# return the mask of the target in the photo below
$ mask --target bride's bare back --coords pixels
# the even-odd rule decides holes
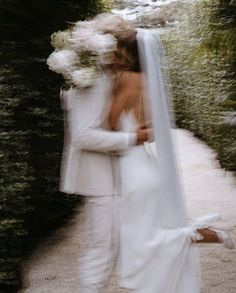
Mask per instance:
[[[123,71],[118,73],[117,74],[113,91],[113,102],[109,118],[109,121],[111,129],[115,129],[120,116],[123,111],[128,112],[133,110],[135,117],[140,125],[145,123],[144,110],[144,106],[142,92],[141,73],[137,72],[127,71]]]

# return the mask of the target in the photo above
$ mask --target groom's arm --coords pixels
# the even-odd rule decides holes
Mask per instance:
[[[70,143],[74,148],[79,149],[101,152],[121,151],[126,149],[137,144],[140,144],[148,140],[148,137],[144,130],[131,133],[113,131],[105,130],[103,128],[88,126],[87,123],[93,115],[87,117],[87,113],[91,110],[91,101],[86,100],[84,99],[78,100],[78,93],[73,91],[73,89],[68,92],[64,93],[63,98],[66,102],[65,110],[69,113],[67,113],[68,116],[66,121],[70,127],[68,128],[70,133]],[[80,104],[79,101],[83,101],[83,104]],[[85,103],[87,101],[89,103]]]
[[[72,90],[62,92],[61,99],[63,103],[63,108],[67,114],[65,118],[69,127],[67,129],[70,133],[70,143],[74,148],[79,149],[101,152],[117,151],[121,151],[126,149],[131,146],[135,145],[137,142],[137,137],[136,133],[130,133],[120,132],[105,130],[103,128],[90,126],[87,125],[89,120],[93,118],[91,114],[91,109],[94,109],[94,105],[92,105],[90,100],[80,99],[83,103],[82,106],[79,102],[78,92],[74,89],[70,89]],[[87,117],[88,113],[91,115]]]
[[[111,131],[106,130],[99,128],[86,128],[77,131],[72,138],[72,146],[76,148],[85,150],[101,152],[118,151],[126,150],[128,148],[137,144],[137,133],[131,133]]]

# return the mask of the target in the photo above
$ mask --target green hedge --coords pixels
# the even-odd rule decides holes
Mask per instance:
[[[236,87],[235,76],[236,44],[235,40],[236,32],[235,22],[236,18],[236,8],[230,6],[226,3],[224,5],[212,0],[201,0],[197,2],[186,4],[184,12],[179,24],[174,28],[163,34],[163,39],[166,49],[166,53],[168,61],[176,112],[177,124],[181,127],[191,130],[199,137],[204,140],[217,151],[220,162],[223,167],[229,170],[236,171]]]
[[[75,205],[79,203],[79,196],[71,196],[58,192],[60,160],[63,143],[63,114],[60,108],[58,95],[62,81],[60,77],[49,71],[45,63],[46,59],[52,50],[50,43],[50,36],[52,32],[67,27],[67,21],[83,20],[108,9],[109,5],[103,0],[85,0],[79,1],[43,0],[39,1],[33,0],[9,0],[0,2],[1,39],[0,46],[1,63],[0,76],[1,81],[0,92],[0,130],[1,142],[0,155],[1,159],[0,204],[0,292],[15,292],[20,285],[20,267],[21,261],[37,243],[41,237],[47,235],[64,222],[72,212]]]

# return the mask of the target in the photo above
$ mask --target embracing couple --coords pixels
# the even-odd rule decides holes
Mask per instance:
[[[150,32],[129,27],[125,32],[111,32],[117,39],[117,49],[114,53],[112,66],[105,68],[103,74],[92,87],[80,90],[75,87],[61,94],[66,115],[66,132],[61,175],[61,191],[72,194],[84,195],[85,199],[82,224],[84,247],[78,262],[79,293],[103,293],[106,284],[115,266],[119,275],[120,286],[133,292],[148,293],[200,293],[197,262],[196,243],[205,242],[209,243],[220,242],[229,248],[234,246],[227,232],[215,230],[209,226],[212,221],[218,220],[218,214],[209,214],[200,218],[189,226],[187,224],[185,206],[181,191],[171,136],[171,124],[169,118],[167,92],[161,68],[161,49],[156,37]]]

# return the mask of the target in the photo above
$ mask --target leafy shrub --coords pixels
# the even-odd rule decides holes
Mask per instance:
[[[0,128],[1,142],[0,155],[1,159],[0,212],[0,292],[14,292],[20,285],[20,265],[23,256],[27,254],[38,241],[41,236],[49,234],[52,230],[61,225],[72,212],[74,207],[80,200],[78,196],[71,196],[58,192],[60,163],[63,144],[63,117],[58,97],[62,80],[55,74],[49,71],[45,63],[46,59],[52,50],[50,43],[50,35],[55,31],[67,27],[68,23],[79,19],[83,20],[105,10],[109,9],[109,3],[103,0],[62,1],[58,0],[42,1],[30,0],[8,0],[0,2],[1,41],[0,46],[1,63],[0,76],[1,81],[0,92],[1,103],[0,116]]]
[[[204,140],[217,151],[220,162],[223,167],[229,170],[236,171],[236,92],[235,72],[236,46],[235,38],[236,32],[235,23],[236,9],[225,4],[222,6],[211,0],[202,0],[194,3],[186,4],[182,18],[178,26],[163,34],[163,40],[166,50],[171,80],[173,87],[172,91],[174,96],[177,124],[181,127],[186,128],[194,132],[194,134]]]

